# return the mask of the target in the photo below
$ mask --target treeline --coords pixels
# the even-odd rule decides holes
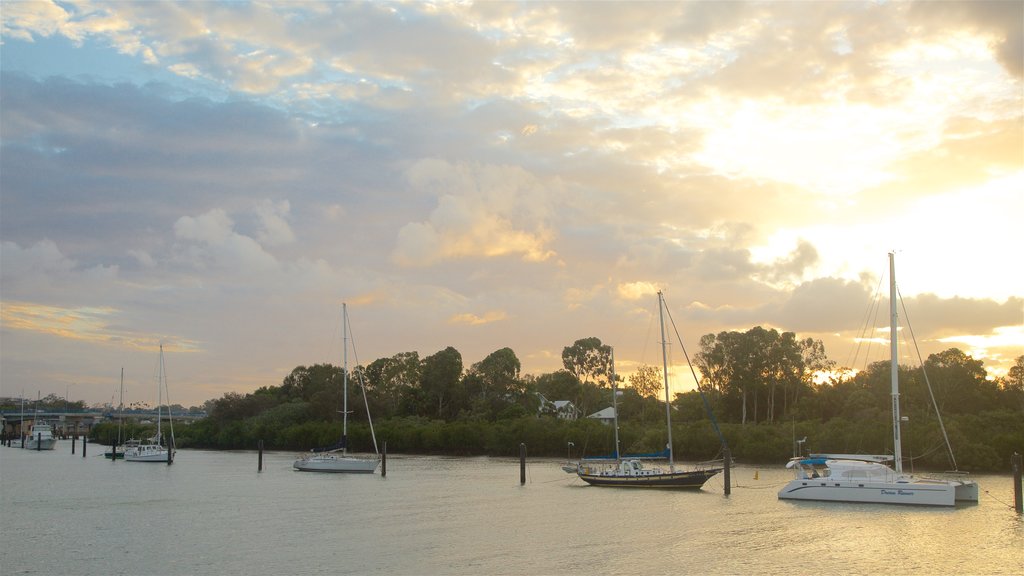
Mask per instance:
[[[562,350],[563,370],[537,376],[520,374],[520,362],[511,348],[501,348],[467,369],[459,352],[451,346],[422,359],[417,352],[405,352],[355,368],[349,373],[349,445],[354,451],[374,450],[365,406],[369,406],[377,438],[386,441],[391,452],[512,455],[523,441],[534,456],[592,455],[612,452],[611,428],[590,418],[566,419],[557,415],[554,400],[569,400],[580,417],[610,406],[613,383],[618,389],[621,447],[624,452],[661,451],[666,441],[660,367],[642,366],[626,379],[614,375],[611,348],[596,338],[585,338]],[[678,459],[701,460],[718,456],[721,446],[704,410],[707,401],[735,457],[748,462],[783,462],[794,453],[794,440],[805,437],[804,451],[891,453],[889,361],[875,363],[858,372],[839,370],[827,358],[821,342],[758,327],[745,332],[727,332],[703,337],[693,362],[702,375],[701,390],[675,394],[672,404],[675,450]],[[1004,470],[1012,452],[1024,448],[1024,355],[1003,379],[989,379],[982,363],[953,348],[927,358],[923,370],[900,366],[902,414],[909,418],[904,431],[904,457],[927,469],[951,469],[924,376],[939,406],[960,470]],[[343,369],[329,364],[296,367],[279,386],[267,386],[248,394],[231,393],[205,404],[209,417],[174,429],[179,446],[237,449],[254,447],[260,439],[268,448],[302,450],[334,444],[341,435]]]

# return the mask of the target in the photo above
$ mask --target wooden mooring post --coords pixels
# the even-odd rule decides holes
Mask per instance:
[[[258,472],[262,472],[263,468],[263,457],[264,441],[259,439],[258,444]]]
[[[86,456],[87,450],[86,445],[87,447],[87,437],[84,433],[82,439],[82,455],[84,459]]]
[[[525,443],[520,443],[520,482],[523,486],[526,482],[526,456],[527,452]]]
[[[1024,489],[1022,486],[1022,455],[1015,452],[1011,458],[1013,473],[1014,495],[1014,509],[1019,514],[1024,514],[1024,495],[1021,494]]]
[[[72,448],[71,453],[73,456],[76,452],[76,450],[77,436],[73,435],[72,438]]]
[[[382,459],[381,465],[382,463],[382,470],[381,474],[382,478],[386,478],[387,474],[387,445],[386,440],[383,444]]]
[[[723,471],[724,489],[724,494],[728,496],[731,494],[731,450],[727,447],[723,449],[724,465]]]

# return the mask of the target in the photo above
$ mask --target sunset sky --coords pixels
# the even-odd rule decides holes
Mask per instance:
[[[515,350],[525,373],[537,375],[561,368],[561,350],[591,335],[614,347],[620,372],[661,361],[651,321],[662,289],[690,354],[703,334],[763,326],[823,340],[832,360],[850,362],[870,301],[895,250],[899,284],[923,355],[957,347],[984,361],[990,375],[1002,375],[1024,347],[1024,1],[999,2],[410,2],[3,2],[0,56],[0,298],[0,396],[56,394],[91,403],[110,402],[124,366],[127,402],[154,402],[158,344],[164,344],[171,402],[187,405],[279,383],[295,366],[341,361],[340,308],[347,301],[360,362],[413,350],[424,357],[453,345],[468,367],[504,346]]]

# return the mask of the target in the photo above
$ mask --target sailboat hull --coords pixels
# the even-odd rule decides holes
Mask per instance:
[[[144,445],[136,448],[129,448],[124,454],[123,459],[127,462],[149,462],[164,463],[168,462],[168,449],[161,446],[152,446]]]
[[[380,459],[365,459],[336,455],[318,455],[303,459],[296,460],[292,466],[297,470],[311,472],[346,473],[374,473],[380,463]]]
[[[641,475],[628,475],[617,473],[599,473],[591,474],[580,471],[578,477],[592,486],[646,488],[699,489],[711,478],[723,470],[720,468],[711,468],[702,470],[675,472],[652,473]]]

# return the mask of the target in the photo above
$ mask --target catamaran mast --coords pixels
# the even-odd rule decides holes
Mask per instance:
[[[668,367],[667,354],[667,341],[665,335],[664,310],[664,304],[663,295],[661,291],[658,292],[659,308],[659,314],[663,360],[663,376],[665,391],[666,417],[668,437],[668,458],[670,471],[674,473],[674,457],[670,411]]]
[[[891,365],[891,388],[895,469],[897,473],[902,473],[901,435],[900,430],[899,389],[898,372],[898,346],[897,341],[898,319],[896,302],[897,298],[894,259],[894,253],[890,252],[889,257],[890,289],[890,343]]]
[[[348,362],[347,359],[348,343],[348,329],[347,304],[343,302],[343,316],[342,320],[343,324],[343,420],[342,451],[343,455],[347,453],[347,417],[348,413],[347,402]]]

